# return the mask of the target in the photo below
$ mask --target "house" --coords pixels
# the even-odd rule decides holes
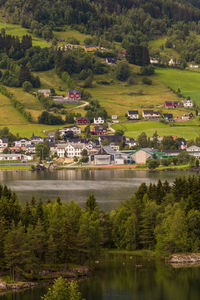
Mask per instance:
[[[166,101],[164,106],[166,107],[164,108],[177,108],[179,105],[178,101]]]
[[[7,148],[8,146],[8,139],[6,138],[0,138],[0,148]]]
[[[30,139],[32,144],[36,144],[43,143],[44,142],[44,138],[43,138],[39,136],[32,136]]]
[[[150,63],[153,64],[159,64],[159,63],[158,59],[154,58],[150,58]]]
[[[114,151],[119,151],[120,149],[120,145],[123,145],[124,146],[126,142],[126,138],[124,136],[110,135],[108,136],[100,136],[99,139],[100,144],[105,146],[106,145],[110,146]]]
[[[86,117],[77,117],[76,119],[76,123],[79,125],[85,125],[90,124],[90,122],[88,118]]]
[[[143,116],[143,118],[148,119],[159,119],[160,117],[160,113],[158,112],[156,112],[152,110],[144,110],[142,114]]]
[[[129,148],[137,146],[137,141],[135,139],[131,138],[129,138],[125,137],[125,144],[129,146]]]
[[[107,134],[107,128],[104,126],[96,126],[92,129],[91,134],[96,135],[103,135]]]
[[[147,160],[155,157],[157,152],[157,150],[150,148],[141,148],[143,149],[139,149],[131,152],[130,154],[130,158],[137,164],[146,164]]]
[[[163,113],[162,115],[164,120],[165,119],[167,121],[172,121],[173,119],[173,114],[169,113]]]
[[[73,125],[71,126],[65,127],[59,130],[61,137],[66,135],[67,133],[72,132],[74,133],[72,134],[81,134],[81,128],[77,126]]]
[[[116,64],[117,62],[117,58],[108,57],[107,59],[106,57],[106,63],[109,65]]]
[[[193,118],[194,117],[193,113],[188,113],[190,114],[185,114],[182,116],[182,120],[187,121]]]
[[[128,118],[132,120],[138,120],[139,118],[139,114],[137,110],[131,110],[133,111],[128,111]]]
[[[112,115],[111,118],[112,118],[112,122],[115,123],[119,123],[118,116],[116,115]]]
[[[68,100],[80,100],[81,98],[81,91],[78,89],[70,89],[72,90],[68,90],[67,95]]]
[[[193,101],[189,99],[186,99],[181,102],[183,102],[183,106],[186,108],[192,108],[193,106]]]
[[[77,157],[81,157],[81,154],[84,149],[86,149],[85,144],[80,144],[82,143],[76,144],[71,143],[67,144],[66,148],[65,146],[66,157],[72,157],[70,158]]]
[[[110,146],[103,146],[105,147],[101,147],[99,151],[95,154],[90,155],[90,163],[96,165],[110,165],[114,164],[119,165],[123,164],[128,160],[128,156],[129,155],[114,151]]]
[[[189,147],[185,150],[188,152],[188,153],[198,159],[200,158],[200,146],[193,145]]]
[[[88,46],[84,46],[84,50],[87,52],[91,52],[98,51],[99,50],[99,46],[86,45]]]
[[[162,158],[175,157],[179,155],[182,151],[183,150],[163,150],[163,154]]]
[[[20,147],[18,148],[27,147],[31,146],[31,140],[26,138],[20,138],[22,139],[18,139],[15,141],[14,142],[15,147]]]
[[[126,55],[126,50],[122,50],[121,53],[121,54],[124,58]]]
[[[104,124],[104,122],[105,122],[103,117],[99,116],[100,117],[94,117],[94,124]]]
[[[30,155],[14,154],[16,153],[12,154],[0,154],[0,161],[19,161],[23,160],[27,161],[25,160],[31,161],[33,160],[33,156],[31,155]]]
[[[37,91],[39,92],[37,93],[42,94],[46,97],[50,97],[51,95],[51,90],[49,89],[42,89]]]

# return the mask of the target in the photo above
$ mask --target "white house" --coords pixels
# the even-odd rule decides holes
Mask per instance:
[[[6,138],[0,138],[0,148],[7,148],[8,146],[8,139]]]
[[[128,111],[128,118],[132,120],[138,120],[139,118],[139,114],[137,110],[132,110],[134,111]]]
[[[104,124],[105,120],[104,122],[104,117],[103,119],[100,115],[99,117],[94,117],[94,124]]]
[[[168,63],[169,66],[175,66],[176,65],[176,61],[174,60],[172,59],[174,58],[171,58]]]
[[[19,161],[24,160],[31,161],[33,160],[33,156],[31,155],[14,154],[13,154],[0,154],[0,161]]]
[[[189,99],[186,99],[181,102],[183,102],[183,106],[186,108],[192,108],[193,106],[193,101]]]
[[[19,139],[15,141],[14,142],[15,147],[21,147],[19,148],[23,147],[27,147],[31,146],[31,140],[26,138],[23,138]]]
[[[85,149],[86,149],[85,144],[78,143],[74,144],[75,143],[70,143],[66,146],[65,150],[66,152],[66,156],[69,157],[79,157],[81,156],[81,152]]]
[[[64,127],[63,129],[59,130],[59,131],[62,137],[63,136],[68,132],[71,131],[75,134],[80,134],[81,132],[81,128],[77,126],[73,125],[72,126]]]
[[[36,144],[43,143],[44,142],[44,138],[43,138],[39,136],[32,136],[30,139],[32,144]]]
[[[189,68],[193,68],[198,69],[200,67],[197,65],[189,64]]]

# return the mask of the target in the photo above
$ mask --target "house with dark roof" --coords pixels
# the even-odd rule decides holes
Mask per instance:
[[[128,119],[134,120],[138,120],[139,119],[139,115],[138,110],[130,110],[132,111],[128,111]]]
[[[124,136],[110,135],[108,136],[101,136],[99,137],[99,141],[101,144],[102,145],[107,145],[111,147],[114,151],[119,151],[121,143],[123,145],[125,145],[126,139]]]
[[[110,146],[103,146],[105,147],[101,147],[97,153],[92,155],[90,155],[90,163],[96,165],[110,165],[115,164],[120,165],[125,163],[128,159],[128,154],[126,154],[119,152],[114,151]]]
[[[92,129],[91,134],[94,135],[106,135],[107,133],[107,128],[104,126],[96,126]]]
[[[173,119],[173,114],[169,113],[163,113],[162,116],[164,120],[168,121],[172,121]]]
[[[94,124],[104,124],[105,121],[103,117],[99,116],[98,117],[94,117],[94,122],[93,120]]]
[[[109,57],[107,58],[106,59],[106,63],[110,65],[118,63],[117,62],[117,58]]]
[[[8,146],[8,139],[6,138],[0,138],[0,148],[7,148]]]
[[[66,134],[70,131],[74,133],[72,134],[81,134],[81,128],[77,126],[73,125],[69,126],[63,128],[59,130],[61,136],[67,135]]]

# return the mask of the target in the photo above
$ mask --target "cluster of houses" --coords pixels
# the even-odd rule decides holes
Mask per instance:
[[[81,99],[81,90],[79,89],[72,89],[68,90],[66,96],[56,95],[52,95],[50,89],[41,89],[43,90],[38,90],[38,94],[42,94],[44,96],[48,98],[50,98],[56,103],[79,103]]]
[[[160,119],[161,117],[165,120],[172,121],[173,119],[173,114],[171,113],[165,113],[161,114],[160,112],[152,110],[143,110],[142,113],[142,117],[145,119]],[[174,109],[180,107],[189,108],[193,108],[194,105],[192,100],[188,99],[184,99],[181,104],[177,101],[167,101],[164,103],[164,107],[167,109]],[[138,110],[129,110],[127,116],[129,120],[139,120],[140,118],[140,116]],[[187,114],[184,114],[181,119],[184,120],[188,120],[194,117],[193,113],[191,112]]]

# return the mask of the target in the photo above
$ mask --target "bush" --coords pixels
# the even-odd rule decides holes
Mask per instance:
[[[145,66],[141,68],[140,73],[142,75],[149,75],[147,76],[152,75],[155,73],[155,70],[153,66],[151,65],[147,65],[149,66]]]
[[[152,80],[146,77],[145,76],[142,80],[143,83],[147,85],[152,85]]]
[[[29,81],[25,81],[25,83],[24,81],[22,87],[25,92],[30,92],[33,86],[32,85]]]
[[[147,164],[148,168],[152,170],[157,168],[157,166],[158,168],[160,164],[159,160],[155,159],[149,159],[147,162]]]

